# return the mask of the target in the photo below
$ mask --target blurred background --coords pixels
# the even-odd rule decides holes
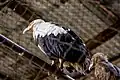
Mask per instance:
[[[32,33],[30,32],[29,32],[25,35],[22,34],[22,32],[28,25],[31,21],[39,18],[44,20],[46,21],[53,22],[62,26],[67,27],[68,27],[74,31],[78,36],[82,38],[85,43],[93,55],[97,52],[102,52],[106,55],[108,56],[109,61],[116,65],[120,67],[120,0],[112,0],[114,1],[108,0],[56,0],[0,0],[0,80],[55,80],[54,76],[55,70],[49,66],[50,62],[50,61],[38,48],[35,44],[32,37]],[[81,78],[77,80],[92,80],[92,73],[85,77],[81,77]],[[47,75],[48,71],[52,72],[51,75]]]

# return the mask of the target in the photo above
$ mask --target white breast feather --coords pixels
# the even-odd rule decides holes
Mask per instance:
[[[33,31],[34,35],[33,33],[34,38],[37,38],[38,34],[40,37],[44,37],[46,35],[50,35],[52,32],[56,37],[58,34],[58,33],[62,34],[62,33],[66,34],[68,32],[66,31],[61,27],[55,25],[48,22],[44,22],[46,23],[38,23],[34,25]]]

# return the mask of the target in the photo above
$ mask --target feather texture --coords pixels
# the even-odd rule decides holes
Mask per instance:
[[[107,56],[102,53],[97,53],[93,55],[92,58],[93,67],[95,68],[94,72],[95,80],[120,80],[120,68],[119,68],[116,66],[115,66],[107,60]]]
[[[89,51],[88,51],[86,46],[82,40],[82,39],[77,36],[71,29],[59,26],[55,24],[38,19],[39,20],[36,20],[32,21],[28,27],[23,31],[24,33],[32,28],[33,33],[33,37],[36,43],[36,44],[44,54],[48,56],[51,60],[58,60],[59,58],[63,60],[63,61],[67,61],[74,64],[74,63],[76,64],[77,63],[81,65],[85,69],[83,70],[87,70],[90,64],[91,59]]]

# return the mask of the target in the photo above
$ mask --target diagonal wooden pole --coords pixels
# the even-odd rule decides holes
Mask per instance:
[[[21,55],[29,59],[33,58],[32,59],[32,63],[33,62],[41,66],[45,65],[44,66],[43,68],[58,76],[60,76],[66,79],[67,80],[75,80],[73,78],[67,75],[66,75],[59,70],[58,69],[57,67],[49,65],[49,64],[37,57],[33,55],[32,54],[31,52],[19,45],[14,42],[1,34],[0,35],[0,44],[3,44],[7,46],[13,50],[19,54],[17,55],[20,55],[21,57]]]

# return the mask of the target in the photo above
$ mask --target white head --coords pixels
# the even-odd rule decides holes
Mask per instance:
[[[24,29],[23,34],[26,34],[24,33],[32,29],[33,30],[34,25],[37,23],[44,23],[45,21],[41,19],[37,19],[33,21],[28,25],[28,27]]]

